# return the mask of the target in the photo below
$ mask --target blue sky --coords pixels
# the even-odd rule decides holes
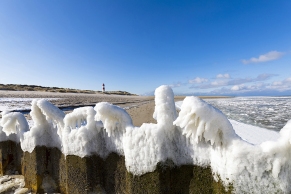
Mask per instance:
[[[123,90],[138,94],[151,93],[157,87],[164,84],[171,85],[176,94],[217,95],[291,95],[291,1],[277,1],[273,0],[265,1],[234,0],[224,1],[157,1],[145,0],[135,1],[125,0],[115,1],[107,0],[101,1],[27,0],[1,0],[0,8],[0,83],[7,84],[28,84],[82,89],[101,90],[103,82],[108,90]]]

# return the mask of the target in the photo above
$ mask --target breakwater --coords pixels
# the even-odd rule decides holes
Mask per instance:
[[[140,176],[136,176],[126,170],[125,158],[115,153],[110,154],[104,159],[97,155],[93,155],[83,158],[73,155],[64,156],[58,148],[48,148],[44,146],[36,146],[32,153],[22,151],[20,145],[12,141],[0,142],[0,151],[1,162],[0,171],[1,175],[17,171],[25,177],[25,187],[36,193],[42,193],[46,192],[51,193],[226,193],[225,189],[221,183],[214,180],[210,168],[189,165],[175,166],[172,161],[168,161],[157,164],[157,168],[152,172],[146,173]]]
[[[225,193],[229,192],[240,193],[291,193],[291,153],[291,124],[290,120],[280,132],[280,138],[275,142],[265,142],[259,145],[253,145],[241,139],[235,132],[232,126],[224,114],[197,97],[186,97],[183,101],[179,115],[176,110],[173,91],[167,86],[160,86],[155,93],[155,109],[153,117],[157,120],[157,124],[145,123],[140,127],[134,127],[131,118],[124,109],[105,102],[98,103],[95,107],[86,107],[78,108],[66,115],[59,109],[45,100],[33,100],[30,114],[34,124],[30,129],[27,122],[22,113],[2,113],[2,119],[0,124],[1,160],[1,174],[16,171],[25,176],[25,187],[31,188],[33,192],[88,193]]]

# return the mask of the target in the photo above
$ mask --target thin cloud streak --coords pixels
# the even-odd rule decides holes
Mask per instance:
[[[253,57],[248,60],[244,59],[242,61],[243,64],[258,63],[266,62],[269,61],[276,60],[282,57],[285,53],[276,51],[271,51],[267,53],[259,56],[258,58]]]
[[[267,80],[277,75],[273,74],[261,74],[254,78],[244,78],[226,79],[218,79],[208,84],[196,85],[191,86],[190,88],[207,89],[216,88],[226,86],[242,85],[241,84],[254,82],[263,81]]]
[[[190,84],[198,84],[203,83],[208,81],[208,79],[197,77],[196,78],[188,81]]]
[[[228,74],[219,74],[215,77],[219,79],[221,78],[224,79],[229,79],[230,77],[230,75]]]
[[[174,88],[182,86],[182,84],[180,83],[175,83],[168,86],[172,87],[170,88]]]
[[[219,94],[220,95],[262,95],[267,94],[269,95],[275,93],[281,95],[285,95],[291,92],[291,77],[290,77],[280,81],[276,81],[272,83],[255,83],[251,85],[239,84],[241,85],[235,85],[230,88],[224,87],[217,89],[205,93],[203,94],[215,95]]]

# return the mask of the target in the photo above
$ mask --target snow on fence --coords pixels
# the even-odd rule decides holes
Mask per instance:
[[[131,118],[124,109],[105,102],[97,103],[95,108],[89,107],[78,108],[66,115],[52,104],[44,100],[33,100],[31,110],[31,116],[35,125],[29,129],[27,121],[21,113],[3,113],[0,125],[0,140],[1,160],[0,171],[3,175],[7,169],[13,168],[24,174],[26,186],[37,192],[53,192],[72,193],[101,192],[138,193],[148,189],[151,193],[170,192],[177,192],[181,193],[207,191],[215,192],[254,193],[291,193],[291,121],[281,130],[279,139],[275,142],[265,142],[259,145],[253,145],[242,140],[235,132],[232,126],[224,114],[197,97],[185,97],[178,116],[175,106],[173,90],[167,86],[161,86],[155,90],[155,111],[153,116],[157,120],[157,124],[145,123],[140,127],[133,126]]]

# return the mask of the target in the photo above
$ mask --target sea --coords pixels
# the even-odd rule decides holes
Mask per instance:
[[[204,100],[224,113],[228,118],[239,122],[272,130],[276,131],[280,131],[291,118],[291,96],[285,97],[274,97],[258,96],[253,97],[239,97],[229,98],[207,99]]]

